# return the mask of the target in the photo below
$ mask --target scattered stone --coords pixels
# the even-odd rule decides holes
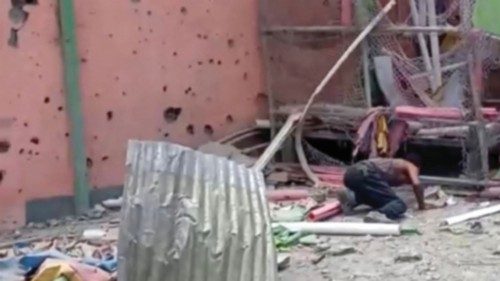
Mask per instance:
[[[320,204],[326,201],[327,197],[327,191],[323,190],[315,190],[313,193],[312,191],[311,198],[314,200],[318,203]]]
[[[85,217],[89,218],[90,219],[99,219],[103,217],[106,211],[106,210],[102,205],[98,204],[96,204],[93,209],[90,210],[85,213]]]
[[[39,223],[34,223],[33,226],[34,229],[44,229],[48,226],[47,225],[46,223],[41,222]]]
[[[311,234],[313,235],[308,235],[300,238],[299,241],[300,244],[307,246],[313,246],[318,244],[318,239],[317,235]]]
[[[311,263],[315,265],[321,262],[326,256],[325,254],[315,254],[311,260]]]
[[[321,243],[317,244],[315,248],[315,252],[319,253],[322,252],[326,251],[331,248],[331,244],[327,243]]]
[[[108,199],[102,202],[102,205],[107,208],[110,209],[114,210],[119,209],[121,208],[123,201],[123,197],[119,197],[119,198]]]
[[[407,250],[409,249],[401,251],[396,257],[395,260],[396,263],[413,262],[417,262],[422,260],[423,259],[422,255],[414,250]]]
[[[277,258],[277,263],[279,272],[280,271],[284,270],[290,266],[291,256],[290,254],[284,253],[278,253]]]
[[[16,229],[13,233],[13,238],[16,239],[20,238],[22,235],[21,231]]]
[[[481,222],[477,221],[473,222],[469,225],[469,232],[473,234],[484,234],[485,232],[484,228]]]
[[[358,251],[353,246],[345,245],[341,245],[339,246],[334,248],[327,251],[327,254],[331,256],[341,256],[355,253]]]
[[[55,227],[59,225],[60,224],[59,220],[54,219],[50,219],[48,222],[49,227]]]
[[[307,211],[305,207],[299,206],[295,206],[291,205],[293,206],[287,206],[271,212],[273,213],[271,215],[274,222],[299,222],[303,220]]]
[[[493,251],[493,255],[500,255],[500,246],[498,246],[496,250]]]

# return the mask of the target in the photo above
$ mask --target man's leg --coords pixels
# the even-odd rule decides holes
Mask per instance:
[[[407,210],[406,204],[397,196],[391,188],[381,177],[377,169],[365,164],[361,164],[349,168],[345,175],[344,182],[347,188],[353,191],[355,195],[355,203],[368,205],[382,213],[389,219],[396,219],[401,217]],[[338,198],[342,201],[341,197]]]

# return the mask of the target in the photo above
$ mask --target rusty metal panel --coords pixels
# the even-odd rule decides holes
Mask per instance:
[[[128,147],[126,166],[129,174],[126,180],[119,244],[119,263],[118,276],[120,281],[164,280],[201,281],[201,280],[232,281],[239,280],[268,281],[277,280],[275,253],[271,232],[269,212],[264,194],[265,185],[262,173],[244,167],[226,159],[201,153],[178,145],[168,143],[131,141]]]

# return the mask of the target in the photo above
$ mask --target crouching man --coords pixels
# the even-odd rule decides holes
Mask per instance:
[[[348,188],[338,194],[344,213],[349,214],[355,206],[362,204],[368,205],[374,209],[365,218],[365,222],[388,222],[388,220],[396,220],[402,218],[404,214],[407,210],[407,206],[403,200],[397,196],[392,187],[407,185],[411,185],[416,197],[419,209],[425,209],[423,190],[420,186],[419,177],[419,170],[420,162],[417,155],[410,155],[405,159],[375,158],[359,162],[348,168],[344,176],[344,185]]]

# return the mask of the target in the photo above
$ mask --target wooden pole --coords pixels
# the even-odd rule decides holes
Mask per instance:
[[[431,46],[432,60],[434,75],[433,79],[436,86],[439,87],[442,85],[441,62],[440,61],[440,50],[438,34],[437,32],[431,32],[430,37]],[[428,6],[429,25],[432,27],[437,27],[437,18],[436,11],[435,0],[427,0]]]
[[[369,48],[368,40],[364,40],[362,44],[362,59],[363,67],[364,85],[364,89],[367,107],[370,108],[373,106],[371,93],[372,91],[370,77],[371,79],[370,70]]]
[[[419,32],[417,35],[418,40],[425,68],[427,73],[432,73],[432,67],[429,52],[427,47],[427,43],[423,33]],[[416,26],[423,26],[420,22],[420,17],[419,13],[417,9],[416,0],[410,0],[410,5],[413,21]],[[437,86],[434,78],[432,75],[428,77],[429,81],[433,94],[437,90]]]
[[[75,210],[77,214],[81,214],[89,208],[89,192],[87,176],[86,155],[84,136],[84,127],[79,82],[80,75],[79,72],[79,58],[77,48],[77,40],[75,30],[75,20],[73,0],[59,0],[59,15],[62,38],[62,43],[64,67],[64,75],[66,95],[66,102],[70,121],[72,162],[74,173],[74,200]]]
[[[263,30],[264,35],[272,35],[276,33],[309,33],[332,34],[344,34],[357,33],[363,30],[353,26],[352,27],[346,26],[273,26]],[[388,26],[381,26],[372,31],[375,34],[398,33],[460,33],[460,28],[453,26],[417,26],[395,25]]]
[[[309,166],[303,150],[302,141],[302,132],[304,123],[307,113],[317,97],[323,90],[331,79],[345,62],[349,57],[384,17],[396,4],[396,0],[391,0],[379,13],[376,17],[372,19],[366,27],[356,38],[338,60],[315,89],[304,108],[295,134],[296,148],[297,155],[302,168],[309,178],[317,185],[321,184],[318,177],[312,171]]]

